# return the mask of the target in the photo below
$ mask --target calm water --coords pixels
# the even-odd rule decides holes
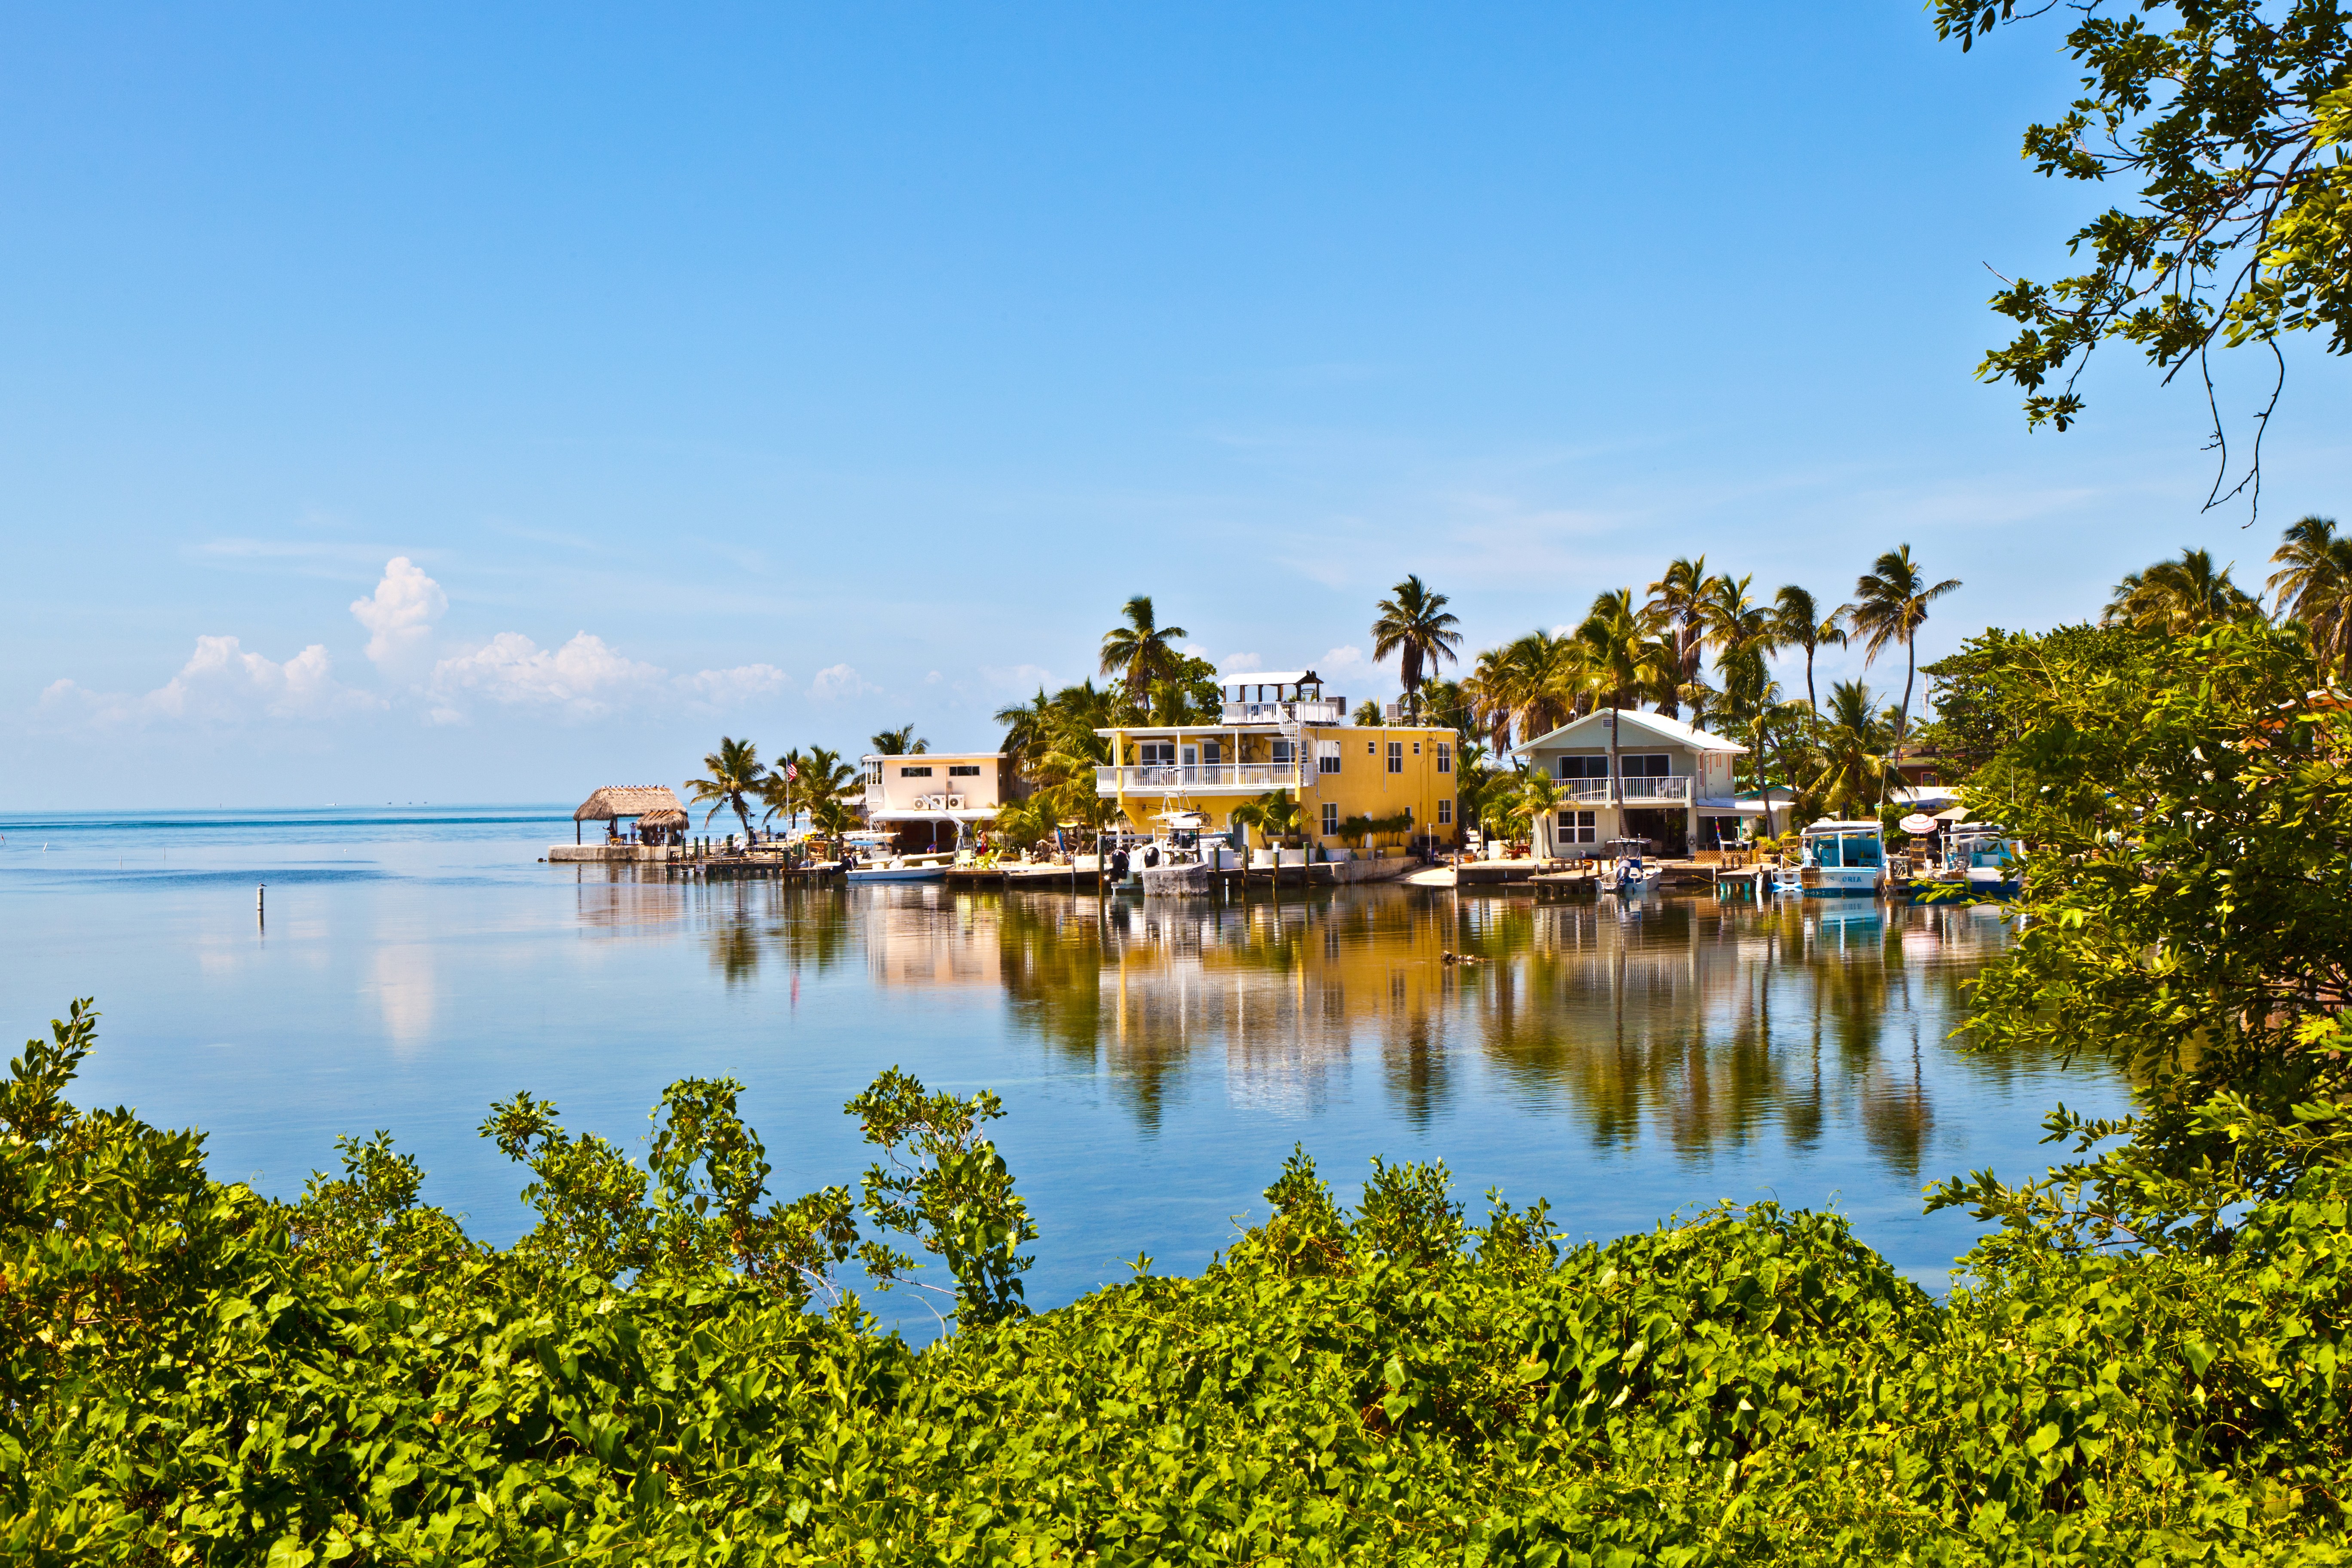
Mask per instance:
[[[1296,1141],[1349,1198],[1370,1156],[1445,1159],[1475,1215],[1483,1188],[1549,1198],[1570,1236],[1609,1237],[1723,1197],[1842,1208],[1871,1244],[1931,1287],[1970,1238],[1964,1217],[1920,1214],[1923,1184],[1988,1163],[2015,1176],[2041,1169],[2038,1121],[2051,1102],[2120,1110],[2121,1085],[2092,1066],[1965,1056],[1948,1046],[1964,981],[2006,938],[1997,918],[1966,910],[1740,907],[1699,900],[1549,903],[1385,889],[1241,904],[950,894],[935,888],[792,891],[766,882],[700,886],[534,862],[571,825],[560,808],[391,809],[0,820],[0,905],[10,936],[0,1016],[13,1043],[88,994],[106,1014],[79,1097],[208,1131],[214,1173],[286,1196],[332,1159],[334,1135],[388,1127],[429,1169],[428,1194],[498,1241],[522,1229],[521,1173],[475,1132],[489,1102],[525,1088],[557,1100],[568,1125],[636,1143],[663,1084],[685,1074],[736,1076],[786,1194],[856,1177],[866,1157],[840,1104],[892,1062],[940,1088],[998,1089],[1010,1111],[998,1137],[1043,1229],[1031,1300],[1049,1305],[1128,1274],[1118,1260],[1148,1250],[1162,1272],[1197,1269],[1246,1215]],[[255,921],[256,882],[268,883],[267,927]]]

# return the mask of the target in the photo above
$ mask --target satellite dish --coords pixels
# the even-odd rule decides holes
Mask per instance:
[[[1903,817],[1898,825],[1905,833],[1915,836],[1932,835],[1939,826],[1937,818],[1923,814],[1916,813]]]

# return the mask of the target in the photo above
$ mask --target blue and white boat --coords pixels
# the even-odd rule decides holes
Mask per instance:
[[[1773,879],[1776,892],[1809,898],[1858,897],[1875,898],[1884,891],[1886,879],[1886,858],[1882,826],[1875,821],[1822,819],[1803,829],[1797,846],[1786,851]]]

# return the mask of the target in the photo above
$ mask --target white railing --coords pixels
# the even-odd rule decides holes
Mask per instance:
[[[1228,701],[1222,704],[1220,722],[1228,724],[1339,723],[1345,721],[1344,698],[1279,701]]]
[[[1098,795],[1117,795],[1123,790],[1138,793],[1237,790],[1261,793],[1276,789],[1298,787],[1299,776],[1297,765],[1287,763],[1160,765],[1122,767],[1098,766],[1096,770]]]
[[[1649,805],[1661,802],[1687,803],[1692,797],[1692,778],[1687,775],[1633,777],[1622,779],[1620,797],[1626,805]],[[1610,780],[1587,778],[1559,780],[1562,799],[1580,805],[1609,805],[1612,799]]]

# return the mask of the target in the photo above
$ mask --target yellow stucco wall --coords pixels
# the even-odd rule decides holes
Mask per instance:
[[[1451,729],[1440,727],[1363,727],[1308,726],[1302,731],[1304,784],[1297,790],[1302,833],[1311,841],[1341,842],[1338,835],[1325,833],[1325,805],[1334,806],[1338,821],[1357,816],[1382,818],[1410,805],[1414,818],[1411,835],[1452,838],[1461,825],[1454,808],[1456,773],[1439,771],[1439,746],[1448,747],[1448,761],[1458,764],[1459,739]],[[1127,816],[1139,833],[1154,829],[1160,814],[1170,809],[1196,810],[1206,815],[1212,831],[1229,827],[1232,808],[1255,798],[1258,791],[1192,791],[1156,787],[1147,791],[1129,790],[1124,802]],[[1267,761],[1275,736],[1247,733],[1239,739],[1239,754],[1223,760],[1246,764]],[[1318,742],[1338,742],[1340,754],[1338,773],[1320,772]],[[1127,740],[1120,748],[1122,763],[1133,764],[1136,742]],[[1398,772],[1390,772],[1389,746],[1400,747]],[[1199,740],[1225,739],[1229,736],[1204,726]],[[1439,820],[1439,802],[1448,805],[1447,820]],[[1398,843],[1392,836],[1367,842]]]

